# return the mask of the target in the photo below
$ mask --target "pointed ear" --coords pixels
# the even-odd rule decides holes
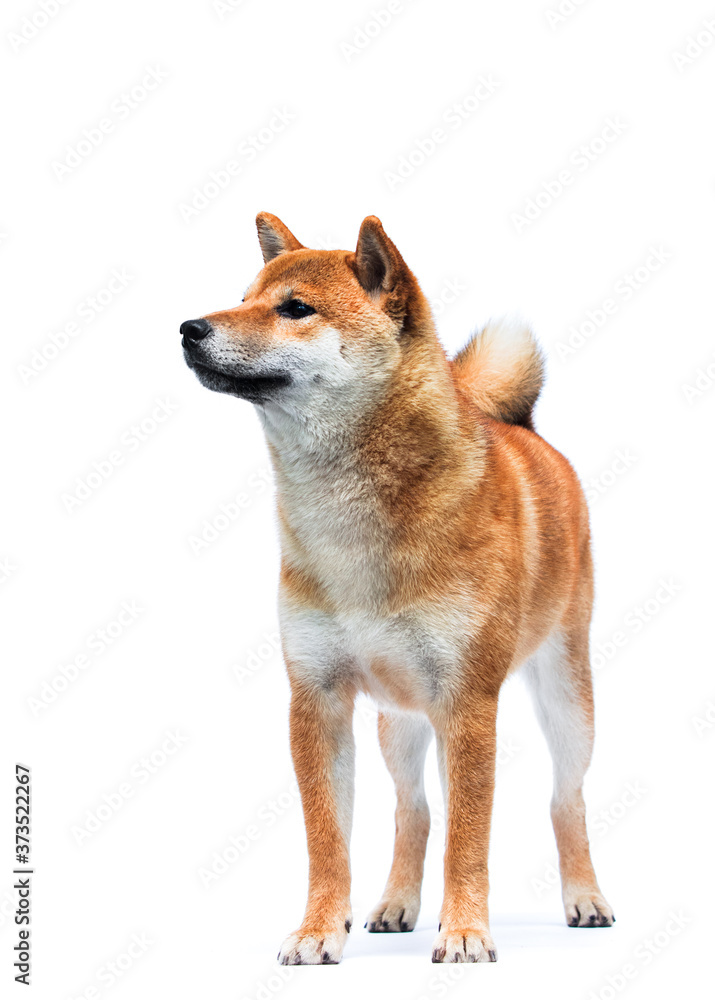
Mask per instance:
[[[280,254],[304,248],[286,226],[275,216],[268,213],[262,212],[257,215],[256,222],[260,245],[265,265]]]
[[[396,247],[386,234],[379,219],[374,216],[369,216],[364,219],[360,229],[355,256],[356,274],[361,285],[369,293],[383,291],[387,292],[394,288],[405,268],[404,262]]]

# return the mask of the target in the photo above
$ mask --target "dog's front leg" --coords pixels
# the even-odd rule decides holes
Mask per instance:
[[[444,866],[445,890],[440,919],[440,932],[433,946],[432,962],[496,962],[496,950],[489,931],[488,900],[488,857],[496,752],[496,696],[478,696],[458,699],[434,721],[437,732],[440,769],[445,793],[447,818]]]
[[[354,745],[352,727],[354,693],[339,686],[328,686],[296,679],[291,675],[290,736],[293,761],[302,799],[309,856],[309,890],[306,911],[301,927],[285,940],[278,955],[279,962],[286,965],[311,964],[334,964],[339,962],[351,924],[349,843],[352,818],[354,774]]]

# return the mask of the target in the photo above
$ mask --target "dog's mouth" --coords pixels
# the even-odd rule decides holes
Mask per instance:
[[[263,375],[229,374],[199,362],[185,352],[186,363],[205,387],[213,391],[229,394],[254,402],[264,402],[274,397],[292,381],[288,372],[279,371]]]

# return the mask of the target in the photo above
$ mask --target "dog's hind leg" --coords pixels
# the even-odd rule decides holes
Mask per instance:
[[[580,624],[569,633],[551,637],[525,666],[524,671],[533,699],[538,718],[545,735],[553,760],[554,785],[551,806],[551,815],[558,848],[563,898],[567,923],[573,927],[610,926],[614,921],[613,912],[600,891],[592,864],[586,827],[585,808],[582,790],[583,779],[590,762],[594,735],[592,682],[589,662],[587,628]]]
[[[433,731],[427,719],[414,714],[380,712],[378,718],[378,737],[385,761],[394,781],[397,795],[396,830],[393,863],[381,900],[369,915],[365,926],[372,932],[399,931],[413,931],[419,913],[425,852],[430,824],[430,818],[424,790],[423,775],[425,756]]]

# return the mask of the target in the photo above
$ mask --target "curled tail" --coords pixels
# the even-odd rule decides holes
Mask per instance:
[[[543,384],[545,375],[543,355],[529,328],[522,323],[501,319],[489,323],[472,337],[453,360],[454,375],[462,389],[483,412],[497,420],[533,429],[532,411]]]

